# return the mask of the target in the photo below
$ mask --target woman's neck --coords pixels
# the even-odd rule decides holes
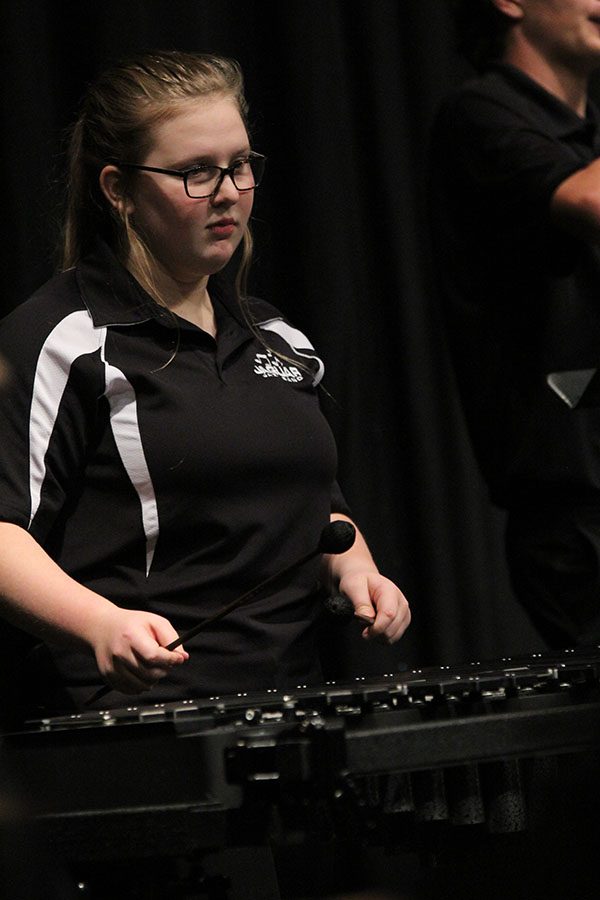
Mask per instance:
[[[136,278],[159,304],[164,306],[177,315],[196,325],[216,338],[216,323],[213,306],[208,291],[208,276],[203,276],[186,280],[179,280],[169,273],[159,265],[153,267],[150,284],[148,277],[144,277],[143,271],[134,258],[130,258],[126,266]]]
[[[181,289],[159,298],[173,313],[194,324],[216,338],[216,323],[213,305],[208,292],[207,285],[207,278],[202,285],[179,285]]]

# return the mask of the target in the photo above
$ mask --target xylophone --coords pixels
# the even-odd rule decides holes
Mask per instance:
[[[311,687],[144,705],[31,720],[2,739],[3,764],[26,789],[30,812],[58,854],[87,859],[189,852],[270,838],[275,810],[279,834],[317,833],[322,836],[362,830],[370,839],[400,834],[399,823],[449,821],[458,824],[485,824],[488,829],[507,832],[525,828],[527,783],[537,760],[554,761],[600,751],[600,652],[585,650],[453,667],[441,666]]]

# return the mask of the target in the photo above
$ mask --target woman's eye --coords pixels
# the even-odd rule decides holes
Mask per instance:
[[[208,182],[215,178],[217,171],[214,167],[206,166],[191,170],[188,175],[188,182],[199,184]]]

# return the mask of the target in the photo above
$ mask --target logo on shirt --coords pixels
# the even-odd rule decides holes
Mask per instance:
[[[263,353],[257,353],[254,360],[254,373],[262,376],[266,378],[273,377],[278,377],[289,382],[298,382],[302,380],[303,376],[300,370],[294,366],[287,365],[270,351],[268,350]]]

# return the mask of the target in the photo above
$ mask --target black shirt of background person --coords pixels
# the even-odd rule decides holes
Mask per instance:
[[[600,464],[596,446],[600,432],[600,412],[597,408],[572,410],[547,386],[547,375],[552,372],[596,367],[600,361],[600,254],[595,248],[553,228],[549,218],[550,198],[560,183],[600,154],[599,115],[591,103],[585,120],[521,71],[507,64],[495,64],[482,76],[463,85],[443,102],[433,131],[430,194],[433,241],[448,333],[466,417],[478,460],[496,504],[512,506],[542,498],[596,499],[600,490]]]

